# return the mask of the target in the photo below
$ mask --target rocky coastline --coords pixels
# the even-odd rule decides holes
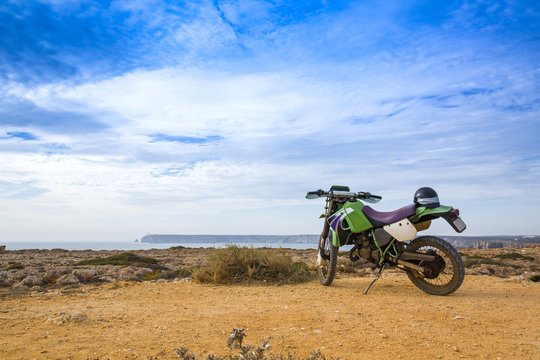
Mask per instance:
[[[119,281],[129,281],[180,282],[189,281],[189,270],[203,265],[214,248],[186,248],[177,246],[166,249],[158,249],[127,251],[117,250],[66,250],[62,249],[42,250],[35,249],[21,250],[10,250],[0,249],[0,295],[45,291],[53,289],[78,287],[87,284],[101,284]],[[540,272],[540,247],[532,247],[521,249],[460,249],[468,275],[488,275],[525,281],[532,276],[537,276]],[[149,258],[156,261],[152,263],[133,263],[122,265],[80,265],[81,261],[108,257],[128,253],[143,258]],[[346,253],[340,253],[338,260],[338,269],[340,273],[362,276],[371,276],[370,264],[360,261],[352,264]],[[295,261],[302,261],[312,268],[315,268],[316,250],[312,249],[303,250],[289,249],[281,249]]]
[[[213,248],[186,248],[178,246],[167,249],[157,249],[128,251],[116,250],[70,250],[58,249],[46,250],[30,249],[24,250],[0,251],[0,293],[37,291],[65,287],[74,287],[86,284],[108,283],[118,281],[155,281],[160,282],[189,281],[189,279],[176,276],[152,276],[161,273],[172,273],[176,271],[198,267],[204,264]],[[82,261],[108,257],[127,253],[133,254],[139,257],[155,259],[155,263],[136,263],[125,265],[78,265]],[[315,250],[301,250],[283,249],[295,259],[313,265],[315,258]]]

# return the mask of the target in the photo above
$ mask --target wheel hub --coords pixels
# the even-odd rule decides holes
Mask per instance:
[[[431,250],[427,252],[430,256],[431,255],[435,256],[435,260],[421,264],[426,269],[424,272],[424,276],[428,279],[434,279],[438,277],[441,272],[445,269],[446,264],[443,258],[434,251],[432,250]]]

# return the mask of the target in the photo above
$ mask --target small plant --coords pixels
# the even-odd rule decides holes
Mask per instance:
[[[52,276],[50,277],[46,277],[43,279],[47,282],[46,283],[50,285],[55,284],[59,277],[57,276]]]
[[[540,282],[540,274],[533,274],[535,275],[528,276],[527,279],[532,281],[535,282]]]
[[[11,264],[4,269],[4,271],[17,270],[25,269],[23,268],[25,267],[21,264],[15,263],[13,264]]]
[[[482,265],[480,264],[494,265],[503,266],[507,266],[503,263],[492,259],[481,257],[483,258],[470,258],[463,260],[465,267],[470,268],[476,267]]]
[[[228,339],[227,344],[230,349],[239,349],[240,354],[239,355],[239,359],[265,359],[264,352],[270,348],[270,346],[268,343],[268,339],[265,339],[260,347],[248,345],[243,345],[243,338],[247,335],[244,329],[234,328]]]
[[[197,270],[193,274],[193,278],[202,283],[215,283],[220,284],[243,283],[249,283],[253,282],[262,283],[275,283],[279,284],[304,282],[313,279],[314,275],[303,262],[293,262],[292,259],[283,252],[275,249],[255,249],[251,247],[239,247],[234,244],[222,249],[216,249],[209,257],[207,265]]]
[[[170,279],[179,278],[179,279],[191,277],[192,273],[194,272],[196,268],[182,268],[184,269],[172,270],[165,270],[157,269],[151,272],[144,275],[145,279],[147,280]]]
[[[509,260],[525,260],[530,261],[535,260],[534,257],[526,256],[516,252],[511,252],[513,253],[501,254],[495,256],[495,257],[500,259]]]
[[[469,255],[465,254],[464,256],[465,256],[469,259],[489,259],[480,255]]]
[[[72,265],[132,265],[134,264],[141,265],[155,264],[159,262],[155,259],[148,257],[141,257],[132,253],[126,252],[124,253],[118,254],[102,258],[96,258],[87,260],[83,260],[78,262]]]
[[[274,354],[266,355],[266,351],[270,349],[270,346],[267,339],[264,340],[261,346],[243,345],[243,341],[247,334],[245,330],[240,328],[234,328],[232,332],[228,337],[227,344],[230,349],[239,349],[239,354],[231,356],[225,356],[223,357],[210,354],[206,356],[205,360],[302,360],[294,354],[289,354],[285,356],[281,354],[273,355]],[[179,358],[182,360],[197,360],[196,356],[190,352],[187,348],[183,346],[174,350]],[[326,360],[325,356],[318,350],[303,360]]]

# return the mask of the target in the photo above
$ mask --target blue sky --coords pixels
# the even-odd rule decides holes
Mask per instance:
[[[459,207],[471,235],[540,234],[540,6],[535,1],[187,1],[78,1],[72,0],[6,1],[0,4],[0,220],[3,233],[12,240],[131,240],[147,233],[204,234],[294,234],[319,232],[322,202],[304,199],[305,191],[340,184],[382,195],[383,201],[373,207],[384,212],[409,204],[416,189],[425,185],[437,189],[442,203]],[[441,220],[429,232],[450,235],[454,231]]]

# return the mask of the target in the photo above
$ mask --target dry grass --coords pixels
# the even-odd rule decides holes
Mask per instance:
[[[257,249],[250,247],[240,247],[231,245],[223,249],[217,249],[210,255],[207,265],[199,269],[193,273],[193,278],[197,281],[203,283],[228,284],[237,283],[263,283],[282,284],[304,282],[314,278],[314,273],[308,269],[307,263],[299,262],[295,262],[281,250],[273,249]]]

